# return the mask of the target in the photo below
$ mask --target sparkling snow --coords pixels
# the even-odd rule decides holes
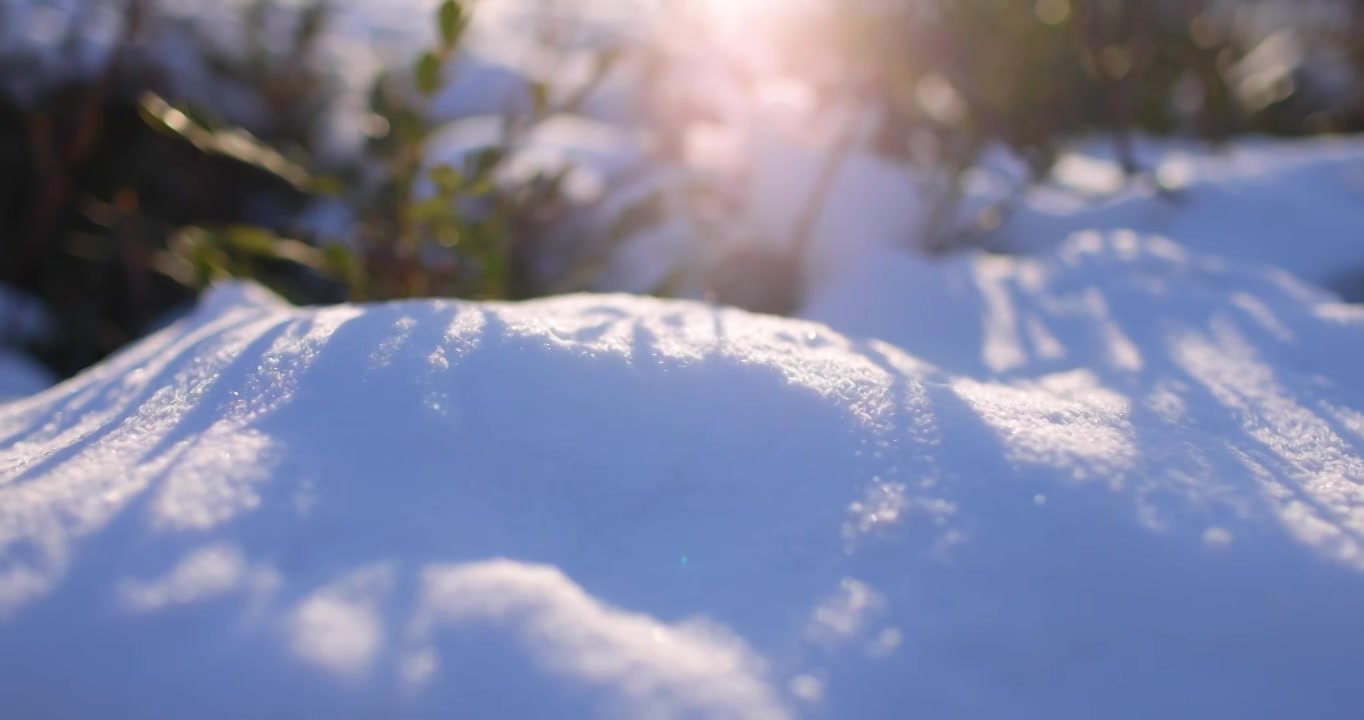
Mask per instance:
[[[280,716],[721,717],[1353,717],[1364,644],[1364,390],[1359,381],[1364,312],[1280,274],[1197,256],[1166,241],[1093,234],[1035,261],[976,257],[899,279],[907,306],[935,303],[892,345],[812,324],[679,301],[584,295],[512,305],[419,301],[362,307],[292,309],[249,285],[220,286],[196,313],[58,388],[0,409],[0,702],[22,717],[207,717]]]
[[[0,457],[0,708],[15,718],[958,718],[1357,718],[1364,633],[1364,307],[1341,302],[1364,294],[1364,143],[1324,139],[1306,143],[1240,142],[1225,152],[1142,141],[1138,150],[1178,199],[1118,185],[1102,148],[1081,148],[1065,157],[1052,184],[1029,191],[988,243],[1024,256],[970,252],[932,261],[913,253],[925,215],[914,174],[854,151],[839,165],[811,242],[802,319],[780,319],[693,302],[588,294],[509,305],[428,301],[299,309],[247,283],[218,286],[193,313],[61,385],[1,358]],[[726,104],[733,131],[718,154],[758,240],[784,243],[838,132]],[[477,56],[437,112],[482,115],[518,98],[523,48],[487,42],[522,26],[510,3],[490,4]],[[634,137],[591,121],[554,124],[528,145],[527,166],[585,163],[585,184],[607,185],[642,159]],[[343,21],[408,40],[426,15],[356,3]],[[480,143],[477,118],[442,134],[438,152],[455,156]],[[977,206],[1009,195],[1011,183],[979,173],[967,196]],[[650,257],[699,240],[678,231],[653,236]],[[376,58],[347,53],[346,73]]]

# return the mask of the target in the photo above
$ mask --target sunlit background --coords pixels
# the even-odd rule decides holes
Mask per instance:
[[[1174,193],[1180,168],[1165,161],[1168,149],[1211,151],[1238,137],[1344,135],[1364,128],[1364,3],[1342,0],[475,0],[453,3],[428,0],[0,0],[0,244],[6,283],[53,306],[63,329],[54,337],[20,340],[57,372],[68,375],[163,323],[208,283],[230,276],[253,276],[300,303],[437,295],[514,299],[581,290],[614,290],[700,298],[785,314],[801,305],[811,280],[864,243],[890,241],[923,253],[1003,248],[995,234],[1019,193],[1066,177],[1097,193]]]

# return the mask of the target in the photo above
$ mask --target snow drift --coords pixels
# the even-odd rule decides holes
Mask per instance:
[[[1281,275],[1197,257],[1162,241],[1091,235],[1035,261],[976,256],[935,279],[895,276],[907,307],[926,307],[894,344],[855,337],[887,331],[764,317],[694,303],[583,295],[514,305],[424,301],[298,310],[243,284],[218,287],[193,315],[61,386],[0,408],[0,702],[13,717],[359,717],[942,718],[1355,717],[1364,645],[1364,387],[1359,376],[1364,314]]]
[[[998,247],[1014,252],[1051,250],[1072,233],[1095,230],[1109,232],[1135,228],[1167,237],[1198,252],[1272,265],[1335,292],[1350,301],[1364,301],[1364,240],[1360,240],[1361,210],[1364,205],[1364,143],[1351,137],[1291,141],[1248,139],[1218,150],[1180,140],[1139,139],[1135,146],[1144,166],[1154,170],[1162,183],[1179,193],[1173,200],[1156,197],[1146,188],[1123,185],[1120,167],[1105,156],[1111,148],[1081,147],[1063,157],[1057,169],[1055,185],[1032,190],[1022,210],[1011,215],[990,241]],[[999,192],[980,189],[975,204],[985,203]]]

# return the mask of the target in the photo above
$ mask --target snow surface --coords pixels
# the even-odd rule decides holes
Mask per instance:
[[[1196,256],[1167,241],[1093,234],[1041,259],[965,258],[937,276],[907,263],[894,278],[920,330],[897,338],[918,354],[815,324],[678,301],[587,295],[509,305],[429,301],[297,310],[245,284],[218,287],[193,315],[53,390],[0,410],[0,702],[17,717],[322,717],[995,718],[1355,718],[1364,643],[1364,386],[1359,379],[1364,313],[1279,273]]]
[[[1316,140],[1239,142],[1218,152],[1189,142],[1144,140],[1139,149],[1144,165],[1154,170],[1162,182],[1180,193],[1172,201],[1139,187],[1120,188],[1118,168],[1103,155],[1108,148],[1081,147],[1064,158],[1058,168],[1058,186],[1031,191],[1023,209],[1011,216],[991,241],[994,246],[1015,251],[1047,250],[1076,231],[1133,229],[1160,234],[1201,252],[1276,266],[1358,301],[1364,300],[1364,142],[1356,138],[1328,138]]]
[[[923,238],[925,179],[855,149],[838,163],[809,247],[805,320],[778,319],[692,302],[584,295],[512,305],[433,301],[299,310],[249,285],[220,286],[190,315],[55,389],[0,405],[0,708],[21,718],[447,717],[804,718],[1357,718],[1364,628],[1364,309],[1338,301],[1364,274],[1364,143],[1240,144],[1220,155],[1182,143],[1140,143],[1140,156],[1182,194],[1175,203],[1118,183],[1102,148],[1080,148],[1062,160],[1054,184],[1032,190],[989,242],[1028,257],[968,253],[933,262],[908,251]],[[789,114],[791,99],[751,98],[728,86],[714,91],[724,137],[713,163],[737,200],[741,238],[786,243],[840,136],[839,120]],[[520,76],[540,77],[553,63],[525,50],[525,8],[498,1],[481,8],[475,49],[435,113],[478,116],[523,100]],[[530,140],[514,169],[579,165],[582,198],[614,186],[665,190],[674,167],[636,179],[646,148],[630,133],[590,120],[559,118]],[[347,4],[344,23],[410,51],[428,30],[430,0]],[[622,288],[664,258],[729,257],[676,221],[651,231],[616,258]],[[432,159],[451,160],[486,142],[493,126],[476,116],[442,133]],[[634,113],[629,66],[588,103],[605,120]],[[981,170],[967,194],[971,208],[1006,197],[1015,185]],[[668,78],[662,107],[679,107],[718,70]],[[383,59],[337,40],[338,70],[352,80]],[[311,224],[345,224],[321,206]]]

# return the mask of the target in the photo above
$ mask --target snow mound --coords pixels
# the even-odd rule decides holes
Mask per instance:
[[[822,325],[688,303],[612,296],[576,296],[514,305],[424,301],[298,310],[247,284],[218,287],[193,315],[51,391],[0,408],[0,703],[17,717],[448,717],[664,718],[1143,717],[1350,718],[1358,711],[1357,669],[1364,660],[1364,399],[1348,369],[1364,339],[1364,317],[1276,275],[1202,267],[1169,244],[1093,240],[1043,262],[975,259],[948,277],[974,284],[993,333],[1007,307],[1026,325],[1056,321],[1051,333],[1110,359],[1084,371],[1080,355],[1034,362],[1028,353],[970,375],[977,359],[958,351],[963,373],[953,374],[882,341],[852,339]],[[1124,325],[1132,352],[1109,335],[1100,308],[1132,313],[1147,301],[1149,332]],[[1093,272],[1122,264],[1133,279],[1106,296]],[[1242,288],[1221,306],[1211,300],[1216,283]],[[937,302],[945,320],[980,309]]]
[[[1042,188],[1030,192],[1024,207],[1006,222],[992,240],[1011,250],[1047,251],[1074,232],[1134,229],[1161,234],[1196,251],[1280,267],[1310,282],[1326,287],[1353,301],[1364,300],[1364,245],[1359,230],[1364,223],[1364,142],[1349,137],[1310,140],[1241,142],[1219,153],[1189,143],[1144,141],[1138,147],[1144,166],[1153,168],[1162,183],[1178,191],[1176,200],[1163,199],[1138,186],[1113,193],[1122,183],[1118,166],[1090,148],[1066,155],[1058,165],[1057,178],[1063,187]]]

